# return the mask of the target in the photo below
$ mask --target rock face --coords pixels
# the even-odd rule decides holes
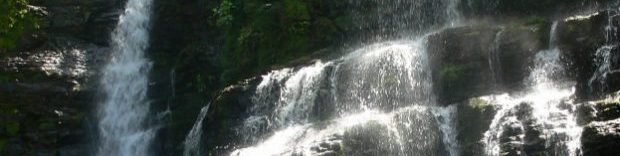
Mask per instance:
[[[616,74],[618,58],[617,53],[617,48],[612,49],[612,54],[609,58],[612,64],[610,66],[610,73],[608,73],[607,78],[603,83],[592,83],[591,79],[595,74],[600,65],[596,57],[598,51],[610,41],[606,40],[606,34],[616,34],[619,32],[611,32],[606,30],[608,25],[611,28],[619,26],[617,23],[620,19],[612,17],[615,10],[609,10],[592,13],[581,18],[568,18],[558,26],[558,39],[559,47],[562,51],[564,56],[572,64],[569,64],[571,71],[577,82],[577,96],[583,99],[595,99],[619,89],[618,75]]]
[[[474,18],[479,17],[489,17],[499,19],[517,16],[537,16],[552,17],[562,13],[567,14],[573,14],[585,8],[591,9],[602,8],[609,6],[617,5],[618,1],[608,0],[591,0],[587,1],[579,0],[565,0],[561,1],[551,0],[522,0],[518,1],[508,0],[461,0],[459,7],[465,16]]]
[[[488,130],[494,115],[496,112],[494,105],[494,101],[488,99],[492,96],[487,97],[478,97],[469,99],[462,102],[458,103],[457,111],[457,128],[458,134],[457,139],[459,143],[461,149],[460,154],[464,156],[484,155],[484,146],[481,141],[483,137],[484,132]]]
[[[258,77],[241,82],[239,85],[230,86],[223,90],[213,101],[209,110],[206,120],[203,130],[206,134],[204,135],[209,139],[204,140],[209,154],[220,155],[231,152],[233,147],[237,146],[237,141],[244,139],[245,138],[240,138],[236,129],[238,125],[241,125],[243,121],[248,116],[243,113],[237,113],[240,112],[247,112],[247,109],[252,106],[251,98],[254,93],[255,88],[260,81]],[[257,131],[261,131],[265,129],[257,127]],[[222,147],[217,146],[227,145]]]
[[[620,145],[620,103],[619,101],[620,97],[618,92],[608,95],[605,99],[598,101],[594,101],[586,103],[583,105],[590,106],[587,112],[582,115],[586,123],[581,137],[582,141],[583,155],[613,155],[620,152],[618,148]]]
[[[107,47],[108,36],[116,23],[122,1],[66,1],[47,0],[30,2],[40,15],[40,28],[34,31],[26,32],[14,51],[0,59],[0,106],[0,155],[87,155],[91,152],[90,143],[94,137],[90,125],[95,114],[93,110],[97,85],[96,78],[99,66],[104,62],[109,51]]]
[[[582,145],[584,155],[600,156],[605,155],[613,155],[617,154],[620,150],[618,147],[620,147],[620,119],[614,119],[616,120],[602,121],[596,121],[589,124],[585,127],[582,136]]]
[[[544,24],[539,24],[535,25],[529,25],[506,28],[490,26],[472,26],[453,28],[447,29],[436,34],[431,35],[428,40],[428,52],[430,56],[433,76],[434,88],[440,103],[445,104],[449,104],[475,97],[522,87],[524,78],[528,76],[530,66],[536,52],[544,48],[546,38],[540,37],[540,34],[545,34],[549,28]]]

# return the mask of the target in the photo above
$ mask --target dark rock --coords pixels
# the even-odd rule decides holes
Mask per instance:
[[[588,99],[595,99],[613,91],[620,89],[615,86],[610,85],[609,81],[601,85],[594,84],[594,86],[590,84],[590,80],[596,70],[597,66],[595,62],[595,54],[599,48],[603,46],[606,42],[605,37],[605,28],[608,23],[608,12],[596,12],[580,18],[569,18],[559,24],[557,32],[558,38],[558,46],[562,52],[563,58],[569,62],[568,67],[571,77],[575,77],[577,83],[576,88],[576,94],[578,98],[587,100]],[[612,76],[609,80],[617,79]]]
[[[530,105],[525,103],[522,103],[515,108],[509,112],[509,116],[514,116],[518,119],[502,126],[504,130],[501,135],[500,140],[501,153],[507,153],[507,155],[511,155],[516,156],[525,154],[526,155],[554,155],[554,151],[546,149],[546,141],[542,134],[543,130],[541,125],[537,122],[532,113],[532,109]]]
[[[106,46],[110,32],[116,24],[116,19],[103,20],[99,23],[93,23],[94,19],[101,19],[104,12],[121,9],[120,0],[106,1],[98,0],[92,1],[80,0],[76,1],[42,0],[34,0],[29,7],[39,18],[40,29],[25,32],[16,49],[0,58],[0,124],[0,129],[5,129],[5,125],[9,125],[16,132],[8,133],[0,132],[0,144],[8,140],[9,146],[0,149],[0,155],[88,155],[93,152],[90,146],[94,135],[88,127],[95,114],[91,112],[94,105],[96,88],[100,85],[95,81],[98,71],[106,60],[109,50]],[[101,33],[95,35],[91,32]]]
[[[615,155],[620,153],[620,135],[620,119],[604,121],[599,121],[593,122],[587,125],[584,129],[581,137],[582,141],[583,154],[586,155],[598,156],[609,155]]]
[[[606,121],[615,119],[620,118],[620,104],[619,100],[620,96],[620,91],[612,94],[608,94],[603,100],[585,102],[579,105],[577,111],[577,115],[580,125],[585,125],[591,122],[596,121]]]
[[[457,128],[458,134],[457,139],[459,143],[461,151],[460,154],[464,156],[471,156],[484,155],[484,145],[479,141],[483,139],[483,134],[488,130],[495,113],[494,101],[486,98],[494,98],[491,96],[489,97],[483,97],[473,98],[460,103],[457,106],[458,113],[457,116]]]
[[[365,125],[359,126],[354,127],[345,133],[343,142],[344,150],[345,155],[398,155],[400,150],[401,150],[396,141],[391,139],[395,139],[395,138],[390,131],[387,126],[379,123],[374,123],[372,122]]]
[[[461,101],[470,98],[522,87],[523,81],[527,76],[533,57],[539,50],[543,49],[546,38],[539,37],[550,29],[541,25],[533,25],[531,26],[521,26],[506,28],[502,28],[486,26],[472,26],[453,28],[447,29],[436,34],[430,36],[428,40],[428,51],[433,75],[434,89],[438,96],[439,102],[444,105]]]
[[[612,5],[617,5],[617,2],[612,0],[591,0],[587,1],[581,0],[565,0],[561,1],[551,0],[517,0],[519,1],[511,0],[462,0],[460,3],[459,8],[467,18],[473,18],[491,17],[500,20],[504,20],[511,17],[520,16],[522,17],[527,16],[554,17],[560,16],[563,14],[572,14],[577,13],[580,11],[591,9],[602,8]]]
[[[254,93],[255,88],[261,79],[259,78],[253,78],[241,82],[240,84],[227,87],[216,96],[210,106],[208,114],[205,121],[205,126],[203,126],[203,130],[207,139],[205,140],[206,147],[212,154],[219,155],[232,152],[233,148],[242,145],[239,141],[252,141],[247,138],[241,138],[236,128],[249,116],[245,112],[253,105],[251,98]],[[255,133],[258,135],[265,133],[266,129],[262,129]]]

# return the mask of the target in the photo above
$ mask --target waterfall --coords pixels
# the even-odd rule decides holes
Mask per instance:
[[[204,107],[201,110],[196,121],[197,121],[192,127],[192,128],[186,137],[184,142],[183,145],[184,145],[183,156],[200,156],[201,154],[201,143],[203,131],[201,130],[203,129],[202,124],[208,112],[210,105],[211,104],[209,104]]]
[[[309,66],[276,70],[262,76],[262,81],[258,85],[253,98],[254,105],[247,112],[250,116],[237,128],[237,134],[243,137],[245,147],[239,148],[232,152],[232,156],[257,155],[316,155],[329,154],[364,155],[458,155],[458,148],[454,126],[456,107],[441,107],[436,105],[432,90],[432,85],[425,47],[425,37],[414,41],[396,41],[373,44],[359,49],[339,59],[326,62],[318,61]],[[372,150],[351,151],[351,149],[364,149],[368,147]],[[372,139],[360,144],[360,140]]]
[[[446,7],[446,11],[447,23],[446,25],[450,27],[454,27],[461,23],[463,19],[463,15],[461,13],[458,9],[459,3],[460,5],[460,0],[448,0],[448,3]]]
[[[505,30],[506,29],[502,28],[496,34],[494,40],[493,45],[490,50],[490,55],[488,59],[490,69],[493,82],[496,87],[501,85],[502,83],[502,76],[501,78],[502,73],[500,61],[500,53],[501,53],[500,49],[502,36]]]
[[[458,132],[455,128],[457,123],[456,121],[457,117],[457,106],[455,105],[449,105],[451,106],[443,107],[439,107],[435,109],[434,110],[434,114],[435,114],[439,124],[443,135],[443,143],[445,144],[450,156],[456,156],[460,155],[460,148],[458,144],[457,136]]]
[[[491,123],[489,130],[485,133],[482,141],[485,146],[485,152],[489,155],[501,155],[505,154],[528,155],[580,155],[580,143],[581,127],[576,123],[575,110],[575,106],[568,100],[575,90],[571,87],[562,86],[562,82],[555,81],[557,77],[561,76],[564,69],[560,61],[560,54],[559,49],[554,45],[550,45],[551,49],[541,51],[536,55],[534,67],[531,72],[527,80],[526,85],[530,87],[521,95],[512,96],[495,102],[499,108]],[[551,30],[550,44],[555,44],[553,35],[556,35],[556,28],[558,24],[554,23]]]
[[[354,19],[353,20],[366,38],[374,42],[383,42],[387,40],[396,40],[406,38],[411,40],[426,34],[430,31],[444,27],[453,27],[462,23],[463,16],[458,8],[461,0],[347,0],[349,7]]]
[[[102,156],[150,156],[149,147],[156,131],[148,126],[147,119],[149,112],[149,103],[146,97],[148,82],[147,75],[151,67],[151,63],[144,57],[144,52],[148,45],[148,32],[151,10],[151,0],[129,0],[126,4],[124,13],[120,16],[118,24],[112,35],[113,54],[111,59],[108,64],[104,67],[101,79],[101,87],[105,98],[100,107],[99,121],[100,143],[98,150],[97,155]]]
[[[618,22],[613,20],[620,16],[620,9],[615,9],[607,13],[607,24],[605,27],[605,37],[606,41],[603,46],[596,50],[595,57],[594,61],[597,68],[592,76],[589,81],[590,92],[603,92],[607,90],[606,86],[608,74],[612,71],[612,52],[618,48],[617,42],[618,40],[618,26],[617,28]],[[595,87],[599,89],[595,91]]]

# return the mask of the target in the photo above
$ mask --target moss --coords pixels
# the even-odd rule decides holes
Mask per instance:
[[[485,100],[478,98],[472,98],[474,99],[470,99],[469,104],[470,107],[474,108],[474,109],[482,112],[486,106],[488,106],[487,100],[486,102]]]
[[[448,82],[448,83],[457,81],[462,74],[464,74],[464,69],[463,67],[450,64],[448,64],[440,70],[440,78],[441,76],[444,80],[444,82]]]

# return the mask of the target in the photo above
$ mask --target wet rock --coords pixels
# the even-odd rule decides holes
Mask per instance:
[[[567,66],[572,77],[575,77],[577,83],[576,88],[576,95],[581,99],[595,99],[619,89],[617,85],[611,85],[614,84],[619,84],[614,74],[609,75],[607,81],[600,84],[591,84],[590,80],[593,76],[598,66],[595,61],[596,53],[607,42],[605,38],[605,27],[607,26],[610,13],[609,11],[601,11],[567,18],[558,25],[558,46],[562,52],[563,58],[567,60],[567,62],[572,62]],[[618,21],[620,18],[615,18],[611,21]],[[615,70],[615,65],[612,65],[612,70]],[[614,59],[612,62],[619,62]],[[616,56],[611,56],[615,58]]]
[[[585,125],[593,121],[603,121],[612,120],[620,118],[620,91],[612,94],[607,95],[604,99],[596,101],[590,101],[584,102],[578,106],[578,114],[577,114],[580,125]]]
[[[620,119],[614,119],[616,120],[602,121],[596,121],[589,124],[585,127],[582,136],[582,142],[583,154],[586,155],[598,156],[599,155],[615,155],[620,152],[620,134]]]
[[[481,26],[470,26],[447,29],[436,34],[430,36],[428,40],[428,50],[432,72],[434,85],[434,89],[438,96],[439,102],[444,105],[461,101],[469,98],[496,93],[504,90],[522,87],[523,81],[527,75],[534,55],[541,49],[546,48],[544,45],[546,38],[541,38],[548,28],[543,25],[535,25],[504,28],[483,25]]]
[[[496,18],[500,20],[516,16],[529,16],[552,17],[562,13],[574,13],[584,9],[585,8],[591,8],[593,9],[607,6],[608,4],[612,4],[615,2],[608,0],[591,0],[587,1],[579,0],[566,0],[562,1],[550,0],[521,0],[517,1],[511,0],[462,0],[459,7],[462,11],[464,15],[471,18],[490,17]]]
[[[603,121],[616,119],[620,117],[620,103],[616,102],[608,103],[598,103],[594,106],[597,111],[596,111],[594,120],[597,121]]]
[[[336,134],[319,141],[313,145],[309,148],[311,152],[310,152],[312,156],[334,156],[343,155],[343,143],[342,145],[343,140],[343,136],[341,135]]]
[[[465,101],[458,104],[457,124],[457,128],[458,134],[457,139],[459,143],[461,149],[460,154],[464,156],[469,156],[484,155],[484,145],[479,141],[483,139],[483,134],[488,130],[494,115],[495,111],[494,101],[492,100],[493,96],[488,96],[486,97],[479,97],[470,99]]]
[[[428,42],[429,47],[427,52],[430,56],[430,63],[433,70],[433,82],[435,82],[434,89],[437,93],[441,104],[446,104],[453,103],[467,98],[476,94],[487,93],[492,89],[488,82],[492,82],[492,77],[488,61],[489,48],[492,47],[495,35],[498,29],[491,27],[462,27],[445,30],[429,37]]]
[[[232,152],[231,150],[241,141],[255,142],[255,138],[240,138],[243,136],[247,136],[247,134],[242,135],[237,133],[250,133],[258,135],[261,135],[268,132],[266,127],[258,127],[252,132],[243,132],[237,130],[238,126],[243,125],[244,120],[249,117],[245,112],[253,105],[251,98],[255,91],[256,87],[260,82],[261,78],[253,78],[240,82],[239,84],[230,86],[221,91],[212,101],[208,114],[205,120],[205,126],[203,126],[204,138],[210,138],[204,140],[206,144],[206,148],[212,153],[216,155]],[[266,126],[267,123],[258,125]],[[257,138],[260,136],[252,136]]]
[[[345,155],[398,155],[401,149],[396,139],[395,134],[388,129],[387,125],[384,125],[377,123],[372,122],[365,125],[355,127],[349,130],[345,133],[343,142],[344,150]]]
[[[501,153],[505,153],[507,155],[511,155],[516,156],[524,154],[527,155],[544,155],[548,154],[553,155],[553,151],[546,149],[546,139],[541,137],[545,136],[541,133],[543,133],[542,125],[539,124],[533,116],[532,111],[533,108],[527,103],[522,103],[510,112],[508,116],[513,119],[507,119],[511,121],[502,126],[504,130],[500,137],[500,145]]]

